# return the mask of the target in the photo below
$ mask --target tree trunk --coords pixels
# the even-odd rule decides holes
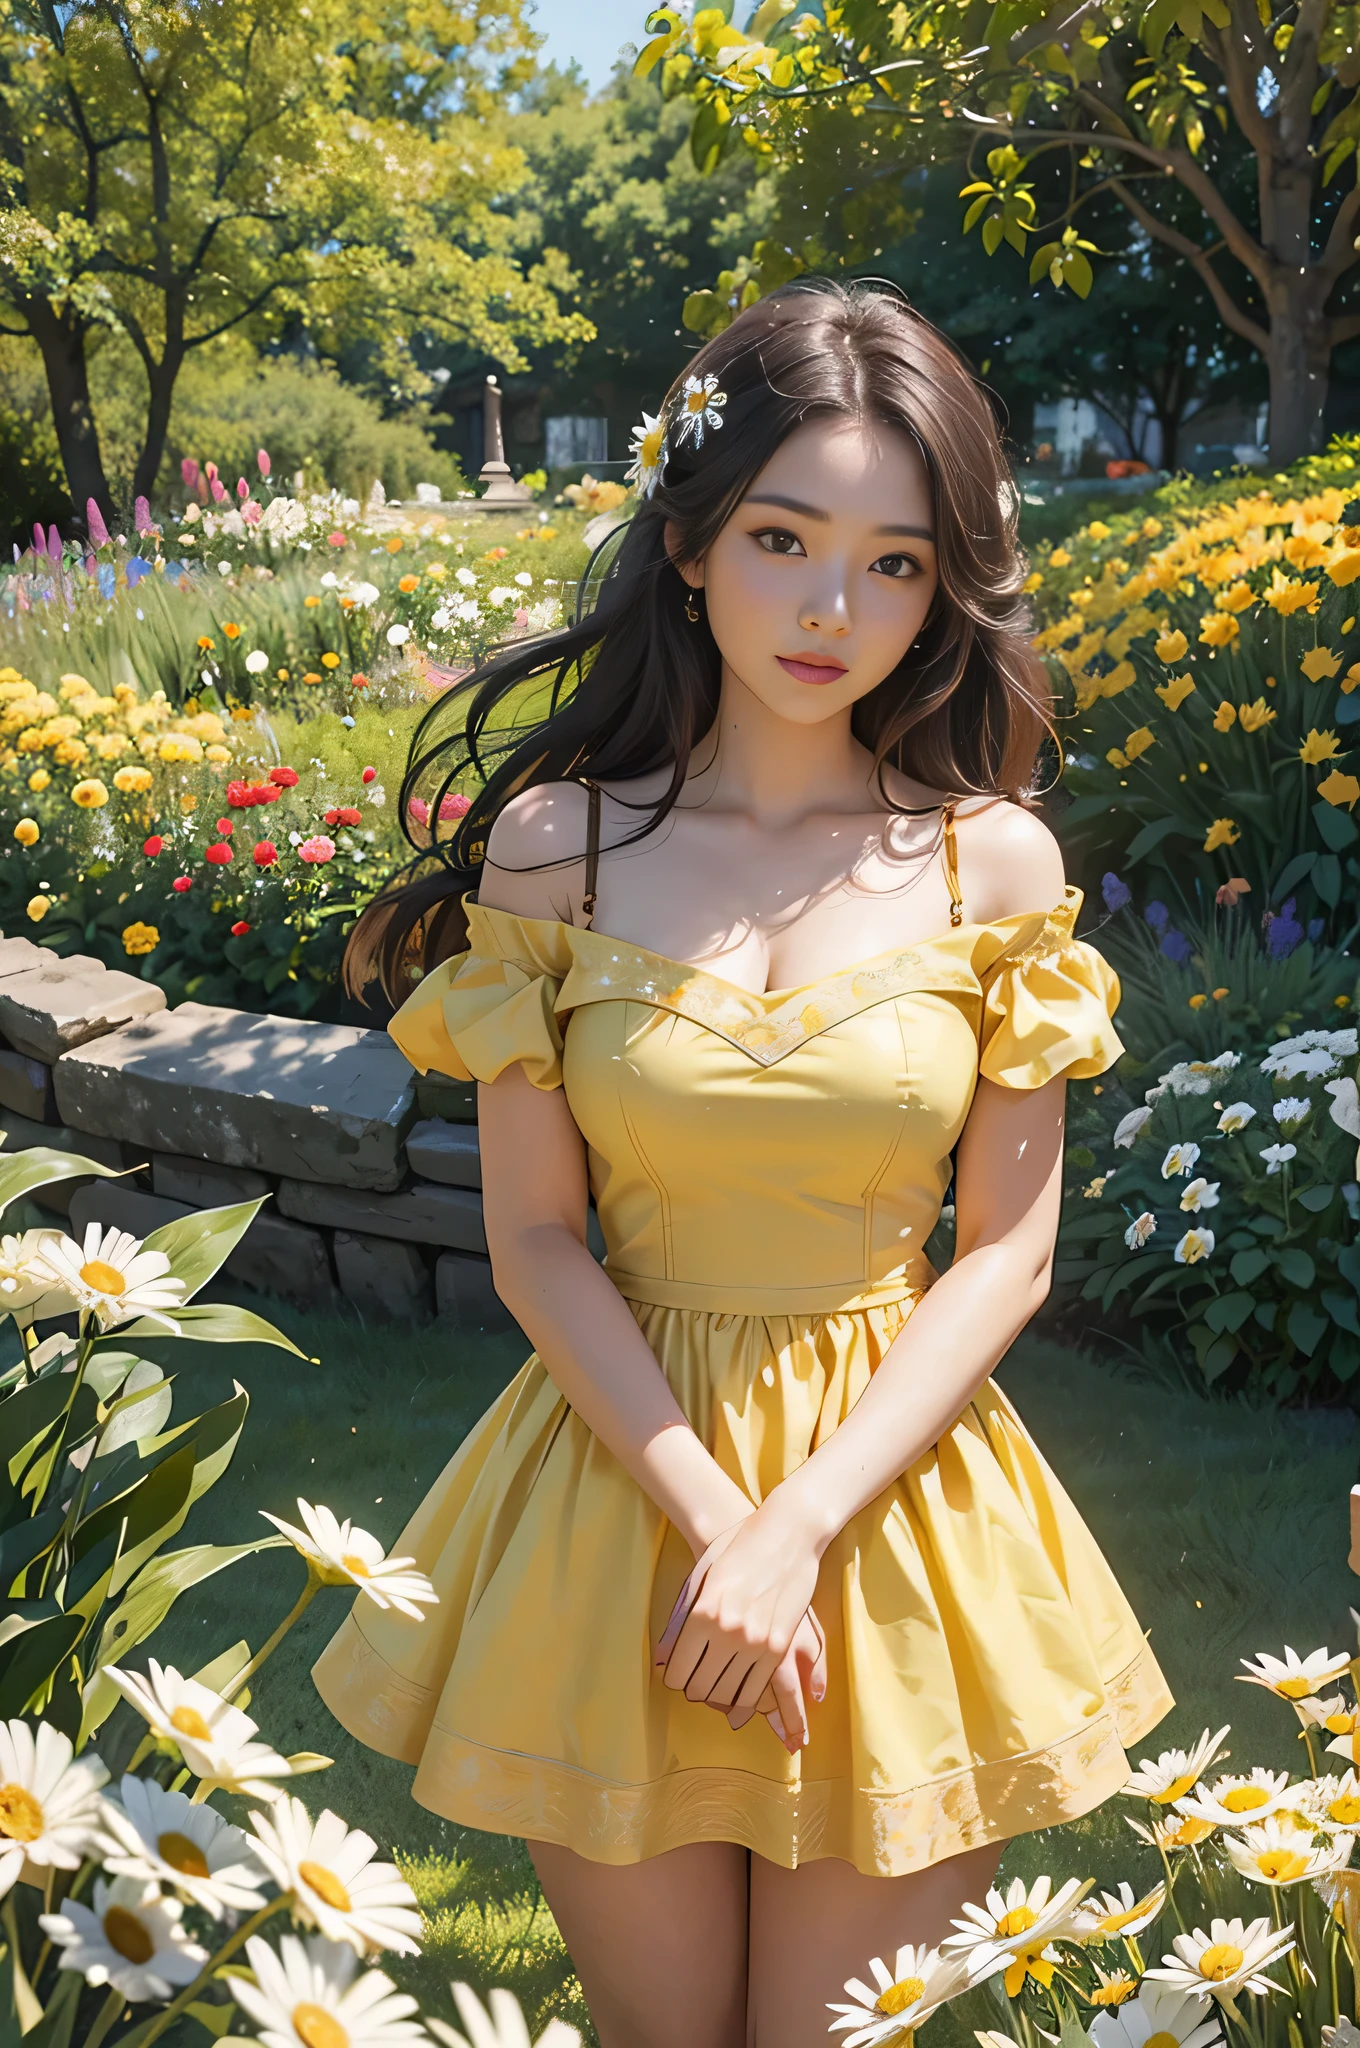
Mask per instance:
[[[24,306],[30,329],[42,352],[55,428],[73,507],[74,521],[80,532],[85,533],[87,501],[93,497],[106,523],[112,527],[114,516],[90,395],[85,348],[87,328],[70,310],[58,313],[47,298],[34,295]]]
[[[182,354],[167,348],[158,364],[148,371],[149,393],[144,441],[134,475],[134,494],[151,499],[164,455],[175,383],[183,360]]]
[[[1331,353],[1327,317],[1308,281],[1300,282],[1297,271],[1286,274],[1282,273],[1269,292],[1270,346],[1267,360],[1269,375],[1269,455],[1273,468],[1282,469],[1305,455],[1319,451],[1324,443],[1323,417],[1328,391]]]

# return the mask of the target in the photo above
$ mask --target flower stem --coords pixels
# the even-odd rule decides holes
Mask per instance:
[[[261,1648],[232,1682],[232,1692],[235,1697],[273,1653],[299,1619],[320,1589],[323,1581],[313,1566],[309,1562],[307,1581],[297,1602]]]
[[[109,1993],[86,2038],[84,2048],[99,2048],[111,2028],[117,2021],[125,2005],[124,1993],[114,1990]]]
[[[288,1890],[262,1907],[236,1930],[209,1961],[195,1979],[153,2020],[145,2031],[136,2035],[136,2048],[148,2048],[203,1990],[207,1989],[220,1966],[239,1950],[267,1919],[293,1902],[293,1893]]]

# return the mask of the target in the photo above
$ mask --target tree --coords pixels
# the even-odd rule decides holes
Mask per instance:
[[[643,73],[660,66],[664,92],[692,99],[695,161],[708,167],[745,145],[790,180],[819,175],[829,126],[840,136],[842,180],[866,237],[909,168],[950,157],[972,166],[964,228],[980,227],[989,255],[1006,245],[1030,259],[1030,277],[1087,294],[1099,248],[1081,218],[1096,201],[1113,198],[1145,235],[1194,271],[1226,328],[1260,356],[1269,377],[1271,458],[1280,465],[1320,444],[1332,351],[1360,333],[1355,280],[1360,184],[1340,185],[1360,139],[1360,10],[1342,0],[896,0],[848,0],[788,21],[795,0],[763,0],[744,34],[710,7],[687,22],[665,7],[649,18],[657,33],[637,60]]]
[[[478,342],[515,367],[521,343],[584,338],[589,325],[561,303],[572,282],[565,263],[549,250],[527,271],[511,251],[503,201],[526,174],[522,157],[500,138],[496,96],[532,70],[517,0],[385,0],[366,11],[337,0],[0,0],[0,331],[31,336],[42,351],[56,432],[78,516],[89,498],[112,513],[89,387],[87,345],[99,325],[123,330],[147,377],[145,433],[131,488],[149,495],[160,470],[176,377],[189,354],[234,327],[261,341],[290,321],[304,323],[323,352],[365,334],[394,367],[407,357],[412,327]]]

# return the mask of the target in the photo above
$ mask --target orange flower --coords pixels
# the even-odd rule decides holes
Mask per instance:
[[[388,553],[394,555],[402,550],[403,540],[401,536],[395,534],[385,545]]]
[[[309,595],[304,598],[304,607],[310,609],[319,607],[321,603],[320,597],[316,595]]]
[[[233,622],[225,622],[222,627],[223,634],[230,640],[234,640],[240,637],[241,627]]]
[[[419,580],[417,576],[408,574],[400,579],[398,587],[402,593],[408,594],[419,587]]]
[[[1352,811],[1360,797],[1360,779],[1334,769],[1317,787],[1317,794],[1334,807],[1344,806]]]
[[[200,651],[205,652],[215,649],[215,641],[209,636],[200,636],[197,641],[197,646]]]
[[[305,685],[312,685],[319,684],[323,679],[320,673],[314,672],[307,672],[303,674],[302,680]]]

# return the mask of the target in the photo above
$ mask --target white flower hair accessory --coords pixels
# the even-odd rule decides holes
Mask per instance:
[[[717,377],[711,374],[701,379],[694,376],[685,379],[679,404],[673,422],[678,443],[692,438],[696,450],[702,447],[705,428],[719,429],[724,424],[721,409],[727,402],[727,394],[718,389]]]
[[[633,464],[626,474],[626,481],[635,484],[640,498],[650,497],[658,482],[665,464],[666,427],[661,415],[651,416],[644,411],[641,422],[633,428],[630,448]]]

